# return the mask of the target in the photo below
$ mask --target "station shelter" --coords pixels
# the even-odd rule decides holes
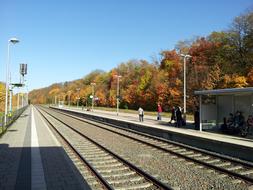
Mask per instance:
[[[195,95],[199,95],[199,102],[200,124],[200,131],[205,130],[211,130],[218,129],[223,122],[225,117],[228,118],[229,114],[231,113],[235,114],[236,111],[240,111],[246,120],[249,115],[253,115],[253,87],[249,87],[247,88],[235,88],[221,89],[209,90],[195,91]]]

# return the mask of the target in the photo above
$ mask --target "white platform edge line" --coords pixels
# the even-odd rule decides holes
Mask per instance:
[[[44,172],[41,157],[38,140],[38,138],[35,121],[34,114],[34,109],[32,106],[31,117],[31,188],[32,190],[43,189],[47,190],[46,186]]]
[[[40,113],[39,114],[37,110],[36,110],[38,114],[41,121],[46,127],[53,140],[57,146],[61,147],[61,144],[57,139],[50,128],[49,127],[47,123],[46,125],[46,123],[42,117]]]

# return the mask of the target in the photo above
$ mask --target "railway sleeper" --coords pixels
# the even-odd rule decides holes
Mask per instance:
[[[186,155],[189,157],[194,158],[204,156],[202,154],[198,153],[197,154],[195,153],[191,155]]]
[[[188,156],[189,155],[193,155],[195,153],[192,151],[185,151],[187,152],[183,152],[180,154]]]
[[[115,174],[111,174],[103,175],[104,178],[108,178],[111,177],[115,178],[119,177],[126,176],[136,175],[136,172],[129,170],[129,171],[122,173]]]
[[[174,150],[174,152],[179,153],[188,151],[185,149],[177,149],[179,150]]]
[[[242,169],[244,167],[240,166],[233,166],[235,167],[225,168],[229,171],[232,171]]]
[[[97,169],[98,172],[103,174],[104,173],[114,173],[121,172],[126,170],[130,171],[128,167],[124,166],[125,167],[115,168],[111,169],[113,168],[109,168]]]
[[[118,163],[118,161],[114,159],[109,159],[111,160],[103,160],[105,161],[100,160],[96,161],[98,160],[94,160],[91,162],[97,166],[98,165],[111,164]]]
[[[211,164],[216,163],[222,161],[219,159],[215,159],[211,160],[205,162]]]
[[[109,168],[115,167],[119,167],[123,166],[123,164],[119,162],[114,163],[110,164],[106,164],[102,165],[91,162],[92,164],[93,165],[97,168],[107,168],[111,167]]]
[[[215,165],[215,166],[220,167],[232,165],[231,164],[230,162],[222,162],[224,163],[216,164]]]
[[[90,153],[84,152],[84,153],[86,157],[92,157],[90,158],[97,157],[105,157],[109,155],[110,154],[101,151],[100,153],[96,153],[88,152]]]
[[[96,155],[96,156],[100,155],[105,154],[105,152],[101,150],[97,151],[93,152],[95,151],[81,151],[86,155]]]
[[[106,160],[104,161],[113,159],[113,157],[109,155],[103,156],[99,156],[99,157],[96,155],[92,156],[86,156],[86,160],[87,159],[91,161],[94,161],[92,160],[97,161],[99,162],[100,161]]]
[[[241,175],[248,175],[253,174],[253,169],[251,169],[249,170],[240,172]]]
[[[207,160],[211,158],[208,156],[205,156],[196,158],[198,160]]]
[[[174,151],[180,149],[181,149],[181,147],[177,147],[177,145],[175,148],[175,146],[171,148],[169,148],[169,150]]]
[[[100,149],[96,147],[97,148],[87,147],[76,147],[76,148],[81,150],[84,151],[101,151],[101,149]]]
[[[119,180],[115,179],[109,179],[107,180],[109,184],[114,184],[112,185],[119,184],[128,184],[129,182],[136,183],[141,183],[146,181],[143,177],[139,176],[132,176],[134,177],[123,179],[117,179]]]
[[[154,186],[152,183],[146,182],[146,183],[131,185],[132,186],[128,185],[123,187],[117,187],[114,189],[119,190],[137,190],[146,189],[151,187]]]

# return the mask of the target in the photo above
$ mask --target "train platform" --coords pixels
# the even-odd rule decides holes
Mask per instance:
[[[0,190],[7,190],[21,189],[28,190],[30,189],[35,190],[42,190],[50,189],[54,190],[61,189],[73,189],[77,190],[82,189],[89,189],[88,185],[82,180],[82,177],[78,170],[65,152],[56,138],[38,112],[33,106],[29,106],[23,113],[7,130],[7,131],[0,139]]]
[[[69,110],[85,114],[94,118],[98,117],[100,121],[102,117],[107,122],[114,124],[118,123],[129,128],[164,138],[170,140],[200,148],[216,152],[222,154],[253,162],[253,138],[251,134],[246,138],[237,136],[233,136],[210,132],[204,131],[200,131],[194,130],[194,126],[192,121],[187,121],[187,126],[179,128],[169,123],[169,118],[162,117],[162,121],[157,121],[155,116],[144,116],[144,122],[139,122],[137,111],[136,110],[136,114],[126,113],[121,113],[120,112],[118,116],[115,112],[100,110],[87,111],[80,108],[72,107],[65,107],[59,109]]]

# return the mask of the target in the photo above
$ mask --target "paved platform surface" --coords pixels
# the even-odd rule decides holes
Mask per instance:
[[[11,127],[9,127],[7,131],[0,139],[0,190],[7,190],[19,189],[30,190],[28,189],[37,190],[44,190],[48,189],[57,190],[64,189],[69,190],[90,189],[82,179],[81,175],[63,149],[35,108],[30,106]]]
[[[253,148],[253,139],[251,135],[247,138],[240,137],[214,133],[213,132],[199,131],[194,130],[194,126],[192,121],[187,121],[187,126],[185,127],[177,128],[179,127],[174,127],[174,125],[169,123],[170,119],[168,118],[162,117],[162,121],[157,121],[155,116],[150,116],[148,115],[144,117],[144,122],[139,122],[137,110],[136,114],[126,113],[121,113],[117,116],[116,112],[112,112],[108,111],[94,109],[94,112],[90,111],[82,110],[81,108],[71,107],[64,107],[61,109],[69,109],[74,110],[79,112],[83,112],[87,114],[100,116],[128,122],[136,123],[136,124],[164,130],[168,131],[175,132],[196,137],[204,138],[210,140],[224,142],[241,146],[245,146],[246,147]],[[252,149],[252,153],[253,153],[253,149]]]

